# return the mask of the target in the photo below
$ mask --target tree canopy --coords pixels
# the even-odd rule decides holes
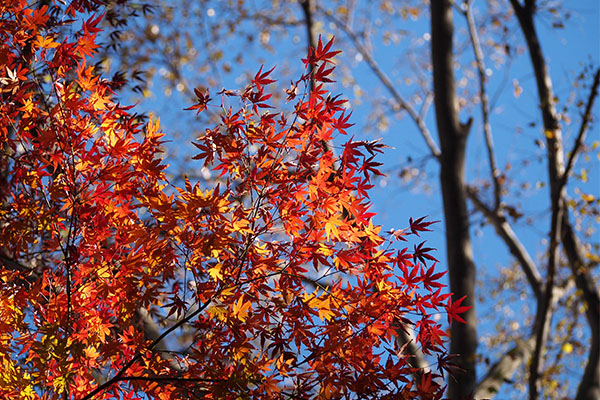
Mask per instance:
[[[597,94],[599,70],[597,1],[497,0],[401,1],[378,0],[180,1],[177,7],[167,1],[152,2],[154,12],[142,15],[142,8],[128,10],[141,18],[120,18],[101,65],[112,72],[120,71],[134,80],[131,86],[149,109],[170,107],[193,95],[200,75],[204,88],[246,82],[254,76],[253,62],[279,66],[272,74],[298,72],[294,60],[321,37],[335,36],[337,49],[334,92],[343,91],[352,108],[355,126],[347,132],[367,141],[381,136],[393,149],[387,149],[381,171],[388,176],[374,179],[373,198],[381,219],[393,226],[409,209],[445,222],[439,229],[446,249],[436,254],[445,268],[455,300],[465,296],[465,304],[476,306],[462,316],[468,324],[453,324],[450,337],[452,353],[460,354],[455,360],[466,372],[448,381],[448,396],[456,400],[474,394],[476,398],[562,398],[597,399],[600,395],[600,299],[598,295],[599,219]],[[169,126],[177,127],[182,137],[195,136],[195,124],[180,113]],[[174,161],[187,157],[182,147],[172,146],[168,151]],[[220,114],[209,109],[198,118],[217,122]],[[286,94],[273,93],[273,105],[285,102]],[[215,177],[200,169],[196,176],[214,182]],[[334,141],[331,146],[340,153],[342,144]],[[116,15],[124,10],[115,6],[110,9]],[[427,359],[413,358],[426,365]]]
[[[170,132],[161,130],[158,117],[142,118],[133,106],[121,104],[118,92],[124,81],[104,76],[94,64],[103,18],[117,19],[100,1],[43,2],[32,4],[24,0],[0,2],[0,85],[1,191],[0,218],[0,356],[2,368],[0,395],[4,398],[43,399],[174,398],[442,398],[444,376],[458,372],[444,346],[448,333],[441,315],[462,324],[463,298],[453,299],[440,280],[443,275],[430,248],[419,238],[434,222],[412,217],[406,229],[385,232],[373,223],[368,194],[381,165],[375,158],[386,147],[378,141],[346,139],[338,156],[327,143],[346,134],[352,120],[342,97],[328,94],[337,50],[333,40],[318,40],[302,61],[305,72],[288,87],[279,87],[271,77],[272,67],[261,66],[248,86],[212,94],[199,86],[188,112],[215,111],[220,120],[192,141],[197,162],[222,177],[216,186],[188,178],[173,183],[161,153]],[[276,109],[270,100],[273,92],[285,93],[289,106]],[[425,368],[414,361],[416,351],[435,360]],[[414,240],[412,249],[397,245]],[[414,339],[401,339],[415,331]]]

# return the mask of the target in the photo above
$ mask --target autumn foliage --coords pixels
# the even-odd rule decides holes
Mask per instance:
[[[308,72],[286,90],[292,109],[275,113],[269,102],[270,72],[262,68],[243,91],[222,91],[220,105],[206,91],[196,90],[197,102],[189,108],[198,112],[208,107],[223,107],[220,125],[207,129],[193,144],[197,149],[193,168],[210,168],[222,176],[221,183],[210,186],[191,181],[169,182],[160,150],[166,139],[154,117],[147,122],[117,101],[113,89],[121,83],[102,78],[91,65],[103,12],[98,2],[81,0],[37,9],[22,0],[0,1],[0,122],[1,152],[0,257],[0,397],[29,399],[188,398],[440,398],[443,391],[441,376],[450,366],[443,345],[446,334],[435,313],[460,320],[461,302],[452,305],[436,271],[431,249],[415,243],[413,250],[393,247],[429,228],[423,219],[411,220],[409,228],[384,233],[372,220],[368,196],[374,175],[380,175],[375,157],[384,147],[381,143],[350,140],[334,152],[329,144],[351,126],[343,98],[330,96],[325,86],[333,71],[333,41],[318,44],[304,61]],[[416,371],[396,333],[409,327],[415,329],[417,346],[432,359],[431,370]],[[142,317],[160,322],[161,336],[151,338]],[[311,92],[306,89],[311,78],[317,83]]]

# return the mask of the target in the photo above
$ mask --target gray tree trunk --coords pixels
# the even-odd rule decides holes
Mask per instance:
[[[441,182],[444,210],[447,252],[450,286],[454,301],[466,295],[462,304],[473,307],[462,315],[467,324],[453,323],[451,327],[451,337],[450,352],[459,355],[457,363],[464,371],[449,379],[448,398],[457,400],[471,397],[475,390],[476,382],[476,373],[477,323],[474,305],[475,297],[474,293],[476,270],[473,258],[469,229],[470,225],[467,206],[467,194],[465,180],[465,152],[470,123],[464,124],[460,123],[455,89],[453,49],[453,29],[452,8],[450,0],[431,0],[432,57],[436,120],[441,149]]]

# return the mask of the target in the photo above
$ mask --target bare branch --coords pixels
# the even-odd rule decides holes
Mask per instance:
[[[464,13],[467,20],[469,34],[477,66],[479,81],[479,95],[481,103],[481,108],[483,123],[484,135],[494,190],[494,198],[495,202],[494,209],[499,209],[501,200],[501,193],[500,172],[497,166],[495,157],[491,126],[489,119],[489,114],[490,110],[489,101],[485,85],[486,79],[483,55],[479,38],[475,24],[472,9],[473,0],[470,0],[465,3],[466,9]]]
[[[538,269],[534,261],[513,230],[500,210],[494,211],[483,202],[479,197],[475,189],[471,187],[467,187],[467,192],[470,199],[478,210],[483,214],[494,227],[499,235],[508,247],[511,253],[518,261],[528,280],[529,284],[537,299],[540,299],[542,295],[542,279]]]
[[[585,110],[582,116],[582,121],[574,146],[570,153],[561,181],[561,185],[565,186],[567,182],[571,169],[573,168],[578,154],[583,144],[589,123],[591,119],[591,113],[594,101],[598,93],[598,87],[600,83],[600,69],[597,69],[587,102]]]
[[[584,261],[584,252],[569,221],[567,213],[563,217],[563,247],[569,261],[569,265],[573,274],[577,288],[581,292],[581,296],[586,307],[585,313],[591,332],[591,344],[587,363],[577,391],[576,400],[596,399],[600,398],[600,296],[596,285]]]
[[[576,285],[586,307],[585,315],[590,327],[591,344],[587,362],[576,396],[577,400],[595,399],[600,398],[600,296],[593,277],[589,274],[589,270],[585,263],[584,252],[572,227],[568,217],[566,204],[562,203],[564,211],[563,217],[562,242]],[[584,141],[594,101],[597,95],[600,82],[600,68],[595,74],[577,138],[568,159],[567,164],[560,183],[562,187],[566,186],[569,174],[574,165],[578,153]]]
[[[491,399],[496,395],[501,385],[508,381],[518,369],[522,367],[531,356],[533,352],[535,344],[535,332],[532,332],[531,336],[524,341],[521,339],[517,339],[514,346],[507,352],[495,363],[490,368],[488,372],[477,386],[474,399]],[[566,294],[574,287],[573,279],[569,279],[564,285],[554,290],[553,302],[553,306]]]
[[[548,339],[550,332],[551,319],[553,310],[552,304],[554,297],[553,293],[557,259],[558,255],[558,245],[557,236],[560,231],[560,222],[557,221],[562,213],[553,211],[549,255],[546,281],[542,297],[537,301],[536,316],[533,328],[535,336],[535,348],[531,360],[529,371],[529,399],[534,400],[539,398],[541,372],[543,368],[542,358]]]
[[[537,303],[537,309],[534,327],[536,334],[536,346],[530,363],[529,390],[529,399],[534,400],[539,399],[540,385],[540,377],[542,369],[542,355],[546,345],[550,329],[554,283],[558,257],[558,245],[562,236],[561,232],[564,210],[563,201],[565,194],[564,187],[561,183],[564,173],[564,157],[561,131],[557,116],[551,79],[534,23],[535,1],[526,1],[524,8],[515,0],[510,0],[518,19],[523,34],[526,40],[533,69],[535,75],[545,135],[547,144],[548,172],[550,188],[551,220],[549,239],[549,251],[547,273],[543,295]]]
[[[433,97],[434,97],[432,93],[428,93],[425,95],[425,99],[423,102],[421,109],[419,113],[419,118],[420,120],[424,120],[429,109],[433,101]]]
[[[474,399],[491,399],[497,394],[502,384],[509,380],[516,371],[524,364],[526,360],[530,358],[535,344],[535,338],[532,336],[525,341],[517,340],[515,345],[494,364],[492,365],[482,380],[477,386]]]
[[[426,125],[424,120],[420,114],[402,97],[391,80],[379,66],[373,57],[371,53],[361,42],[357,35],[345,24],[328,11],[321,9],[327,17],[338,25],[350,39],[358,52],[361,54],[373,72],[392,96],[400,108],[406,111],[416,125],[430,150],[431,154],[438,160],[441,154],[439,149]]]

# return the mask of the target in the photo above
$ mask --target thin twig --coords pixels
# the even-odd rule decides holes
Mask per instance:
[[[479,399],[491,399],[498,393],[500,386],[509,380],[514,374],[531,356],[534,349],[535,339],[535,335],[533,332],[528,338],[524,339],[519,338],[515,339],[515,345],[501,356],[495,363],[491,365],[487,372],[477,386],[474,398]],[[554,291],[553,306],[568,295],[575,286],[573,279],[569,279]]]
[[[600,69],[597,69],[587,102],[585,110],[582,116],[582,122],[573,148],[569,154],[569,157],[560,184],[564,187],[567,182],[569,173],[574,166],[577,156],[583,144],[589,123],[591,119],[591,113],[595,98],[597,97],[598,91],[598,87],[600,83]]]
[[[479,95],[481,103],[481,109],[483,122],[484,136],[488,155],[488,159],[494,188],[494,210],[499,209],[501,201],[501,193],[500,172],[497,165],[494,153],[494,147],[490,122],[489,117],[490,110],[489,101],[485,85],[486,79],[482,48],[480,42],[477,32],[472,11],[472,6],[473,0],[468,0],[465,4],[464,15],[467,20],[469,34],[477,66],[479,81]]]
[[[557,204],[558,199],[553,199],[553,205],[550,238],[549,254],[546,281],[542,298],[538,300],[537,305],[535,322],[533,328],[534,333],[536,338],[534,351],[532,357],[529,370],[529,396],[531,400],[539,399],[539,383],[543,366],[542,361],[543,354],[549,337],[551,321],[553,312],[553,304],[555,297],[554,290],[558,256],[558,245],[560,240],[562,225],[562,215],[564,210],[561,204]]]
[[[124,376],[119,378],[119,381],[135,381],[158,382],[212,382],[222,382],[226,380],[224,379],[197,378],[174,377],[164,376]]]
[[[478,210],[483,213],[486,218],[491,222],[498,234],[503,240],[508,247],[511,253],[519,262],[523,271],[526,276],[531,288],[538,300],[542,295],[542,279],[539,271],[535,263],[507,221],[505,216],[500,214],[498,210],[494,210],[486,205],[478,196],[476,190],[468,186],[467,191],[469,198]]]
[[[525,0],[523,7],[518,0],[510,0],[518,20],[524,37],[526,41],[535,77],[547,146],[548,166],[548,177],[550,188],[551,222],[550,226],[547,274],[542,298],[538,299],[535,322],[533,327],[536,337],[535,349],[531,359],[529,371],[529,400],[537,400],[540,396],[540,383],[543,366],[543,355],[550,332],[552,314],[555,278],[558,260],[558,249],[562,236],[562,224],[565,211],[564,203],[565,189],[562,183],[564,175],[564,168],[562,134],[555,109],[552,82],[535,27],[534,16],[536,5],[534,0]]]
[[[314,27],[312,15],[312,11],[311,0],[301,0],[300,3],[302,9],[305,17],[305,23],[307,34],[308,44],[307,49],[308,55],[316,46],[314,35]],[[314,68],[312,64],[308,64],[308,73],[310,77],[309,86],[309,94],[316,87],[315,83],[313,71]]]
[[[379,79],[384,86],[390,93],[399,106],[406,111],[417,126],[432,154],[436,159],[440,159],[441,153],[431,134],[426,126],[424,121],[419,114],[399,93],[389,77],[383,72],[371,54],[362,44],[356,34],[349,29],[349,27],[331,13],[324,10],[322,10],[327,17],[338,25],[350,39],[359,53],[361,54],[373,72]]]
[[[97,387],[97,388],[81,399],[84,400],[92,399],[96,394],[100,393],[122,379],[126,371],[136,362],[142,357],[143,353],[138,351],[131,360],[120,369],[115,376]],[[180,327],[202,312],[212,301],[212,298],[210,298],[195,311],[186,317],[182,319],[166,330],[157,338],[153,341],[147,349],[152,350],[167,336],[172,332]]]

